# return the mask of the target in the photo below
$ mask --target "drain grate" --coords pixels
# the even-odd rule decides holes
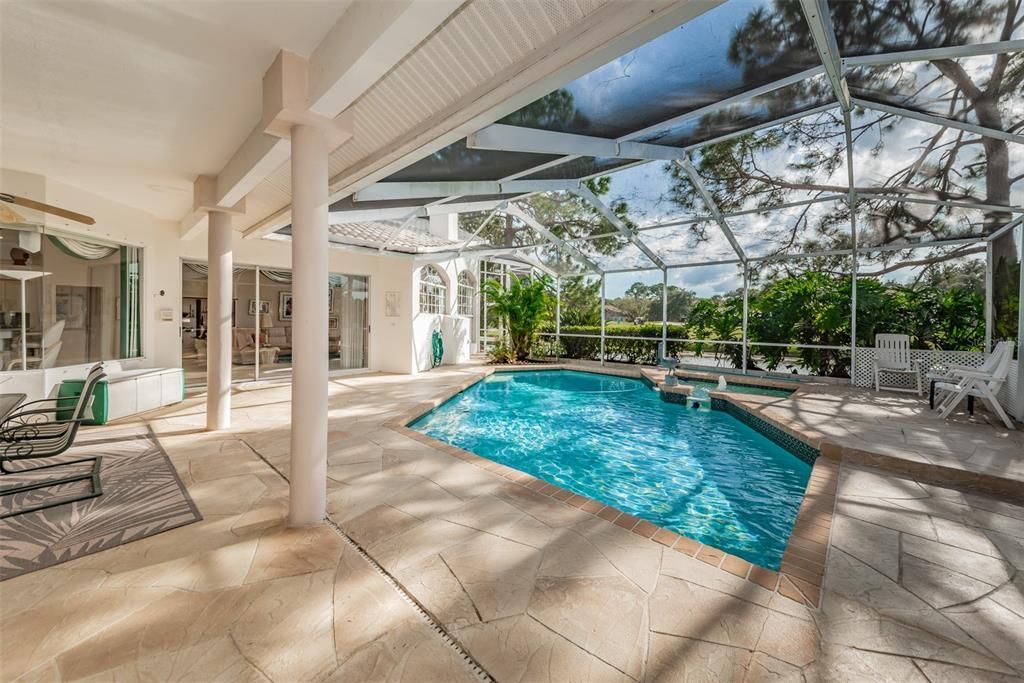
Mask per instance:
[[[343,529],[331,519],[325,518],[325,522],[341,539],[358,553],[399,595],[440,638],[462,660],[477,679],[486,683],[497,683],[486,671],[465,649],[459,642],[452,637],[429,611],[357,543],[345,533]],[[256,449],[243,439],[238,439],[247,447],[280,477],[286,482],[290,483],[286,476]]]
[[[346,534],[341,527],[327,517],[324,521],[351,547],[379,573],[414,610],[427,625],[440,637],[443,642],[459,656],[478,680],[490,683],[496,682],[469,653],[444,628],[415,598],[382,567],[357,543]]]

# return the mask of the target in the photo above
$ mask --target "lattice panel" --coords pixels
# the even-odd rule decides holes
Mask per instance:
[[[1020,361],[1011,361],[1010,373],[1007,381],[997,396],[1008,412],[1018,420],[1024,422],[1024,386],[1021,386],[1020,379],[1021,376],[1019,367]]]
[[[931,350],[912,350],[910,352],[911,359],[920,361],[921,383],[923,388],[927,389],[926,375],[932,367],[953,364],[979,367],[985,362],[986,354],[979,352]],[[856,353],[856,371],[854,381],[854,385],[874,388],[873,362],[875,352],[874,348],[857,348]],[[881,379],[882,386],[905,388],[909,389],[915,387],[914,379],[911,375],[902,373],[883,373]]]
[[[955,364],[979,367],[985,362],[986,354],[978,352],[929,350],[910,350],[911,358],[919,361],[923,391],[927,392],[928,386],[926,375],[931,368],[942,365]],[[1001,404],[1019,420],[1024,418],[1024,392],[1019,385],[1018,361],[1012,361],[1008,378],[998,395]],[[853,384],[863,387],[873,388],[874,382],[872,363],[875,351],[873,348],[857,348],[856,353],[856,371]],[[900,373],[882,373],[882,387],[915,388],[912,375]]]

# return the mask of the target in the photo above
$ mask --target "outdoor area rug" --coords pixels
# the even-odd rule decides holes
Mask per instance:
[[[0,581],[51,566],[198,521],[202,518],[166,454],[150,432],[116,439],[88,441],[49,461],[55,462],[98,455],[103,456],[100,475],[103,493],[98,497],[6,518],[0,520]],[[70,498],[91,488],[91,481],[85,481],[0,498],[0,515],[51,499]],[[72,474],[75,467],[89,469],[92,463],[43,470],[42,476],[57,478]],[[0,487],[5,488],[27,482],[30,475],[11,474],[0,477]]]

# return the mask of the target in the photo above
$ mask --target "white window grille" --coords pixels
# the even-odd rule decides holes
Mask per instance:
[[[473,302],[475,294],[475,288],[472,277],[468,271],[462,270],[458,276],[457,303],[457,312],[459,316],[473,317]]]
[[[432,265],[428,265],[421,268],[420,283],[420,312],[432,314],[444,314],[446,306],[447,288],[443,277],[438,269]]]

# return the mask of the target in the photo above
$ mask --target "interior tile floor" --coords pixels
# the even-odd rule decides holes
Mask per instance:
[[[416,376],[363,375],[330,381],[329,518],[427,611],[491,678],[500,681],[760,681],[1012,681],[1024,676],[1024,506],[853,464],[842,464],[821,607],[814,610],[475,467],[385,426],[388,422],[486,372],[480,367],[455,367]],[[231,431],[205,433],[202,396],[127,423],[88,430],[126,439],[151,427],[172,459],[205,519],[193,525],[0,583],[0,678],[4,681],[115,680],[242,681],[478,681],[474,670],[378,570],[329,524],[308,531],[286,529],[290,387],[236,389]],[[943,439],[940,422],[928,438]]]

